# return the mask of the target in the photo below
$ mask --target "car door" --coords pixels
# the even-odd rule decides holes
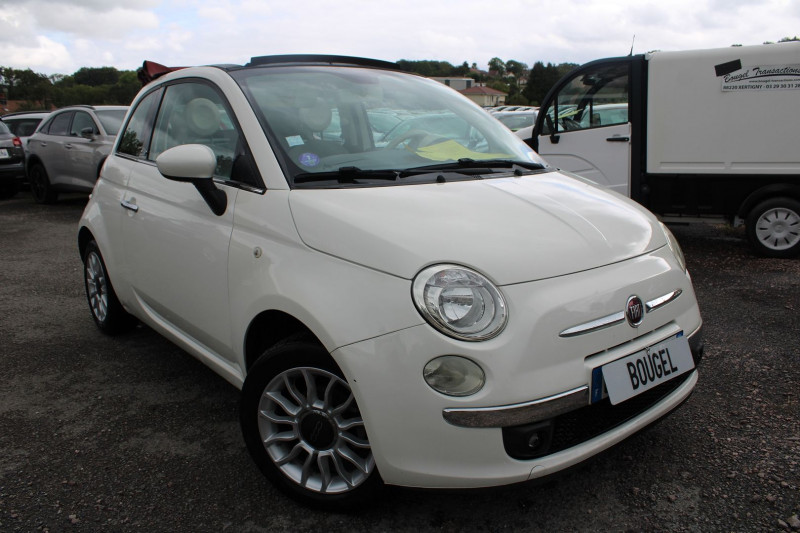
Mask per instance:
[[[64,140],[63,144],[64,162],[64,183],[83,188],[90,188],[94,186],[98,172],[95,154],[98,143],[95,138],[100,131],[89,113],[75,110],[69,132],[69,138]]]
[[[70,126],[74,112],[68,111],[54,115],[45,129],[29,141],[36,144],[33,149],[45,166],[51,184],[61,184],[65,183],[68,167],[64,145],[69,139]]]
[[[119,146],[137,148],[142,154],[132,166],[122,204],[127,212],[121,223],[124,242],[126,267],[137,304],[150,318],[153,325],[211,364],[222,365],[232,358],[227,276],[228,250],[233,224],[233,208],[239,189],[230,185],[232,163],[240,138],[228,107],[221,94],[209,85],[193,81],[168,85],[164,91],[151,139],[130,139],[127,130]],[[214,149],[218,162],[214,182],[227,195],[227,209],[220,217],[214,214],[196,189],[189,183],[169,180],[159,173],[155,160],[162,151],[183,144],[204,144]],[[150,144],[145,150],[140,146],[142,142]]]
[[[631,155],[631,125],[628,112],[629,98],[629,68],[626,62],[591,66],[576,72],[560,83],[556,91],[541,110],[534,134],[538,134],[538,152],[552,166],[579,174],[626,196],[630,195]]]

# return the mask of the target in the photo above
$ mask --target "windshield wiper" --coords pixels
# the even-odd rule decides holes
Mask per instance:
[[[476,160],[471,158],[462,158],[454,162],[409,168],[401,172],[400,177],[426,172],[449,171],[470,174],[493,173],[497,172],[496,168],[513,169],[518,174],[526,170],[541,170],[546,167],[538,163],[501,159]]]
[[[365,179],[371,179],[391,181],[396,181],[400,173],[395,170],[363,170],[354,166],[345,166],[333,171],[313,173],[302,173],[294,176],[294,183],[297,184],[314,182],[335,180],[339,183],[357,183],[356,180]]]

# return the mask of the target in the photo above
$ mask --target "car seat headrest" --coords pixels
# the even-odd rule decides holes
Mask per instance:
[[[185,109],[186,123],[191,132],[198,136],[207,137],[220,130],[220,115],[218,107],[211,101],[205,98],[194,98],[187,104]]]
[[[300,108],[298,112],[300,120],[313,132],[322,132],[328,127],[332,119],[332,111],[328,104],[321,98],[317,97],[312,100],[308,105]]]

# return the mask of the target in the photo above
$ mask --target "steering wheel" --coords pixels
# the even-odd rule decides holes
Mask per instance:
[[[415,150],[421,146],[426,146],[434,144],[438,141],[439,142],[447,140],[446,138],[420,129],[411,129],[392,140],[386,145],[386,149],[394,149],[403,142],[408,141],[408,148]]]

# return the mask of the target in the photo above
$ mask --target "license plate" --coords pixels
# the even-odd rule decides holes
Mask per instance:
[[[9,158],[9,155],[7,150],[5,149],[0,149],[0,158]]]
[[[615,405],[644,392],[691,370],[695,366],[687,338],[681,336],[673,337],[655,345],[602,366],[602,374],[606,389],[611,403]]]

